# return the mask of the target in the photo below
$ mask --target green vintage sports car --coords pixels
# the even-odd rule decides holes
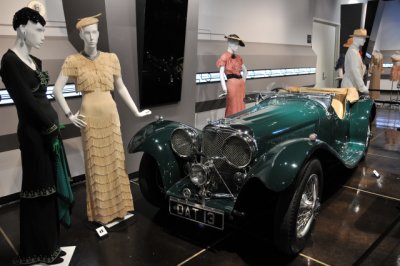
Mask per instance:
[[[374,118],[376,109],[373,101],[367,96],[360,97],[354,88],[326,89],[291,87],[284,92],[260,94],[261,100],[255,105],[232,116],[208,123],[202,130],[181,123],[159,119],[143,128],[131,139],[128,149],[130,153],[143,152],[139,173],[139,184],[144,197],[153,204],[159,206],[169,206],[169,214],[222,230],[226,222],[235,218],[269,210],[273,221],[274,242],[281,251],[288,254],[297,254],[305,245],[306,240],[310,233],[319,207],[326,163],[336,160],[348,168],[354,168],[364,157],[368,147],[370,135],[370,124]]]

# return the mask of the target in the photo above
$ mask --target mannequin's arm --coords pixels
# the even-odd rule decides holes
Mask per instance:
[[[115,77],[114,85],[116,90],[130,110],[134,113],[135,116],[140,117],[141,117],[152,114],[150,110],[146,109],[140,112],[139,111],[136,105],[130,95],[121,77],[119,77],[121,76]]]
[[[337,79],[343,79],[343,73],[344,75],[343,70],[343,68],[338,68],[337,71],[338,71],[338,75]]]
[[[63,89],[66,84],[68,80],[68,76],[64,76],[61,72],[58,77],[54,86],[54,90],[53,92],[56,99],[61,108],[66,115],[73,124],[78,127],[81,128],[86,126],[86,122],[81,119],[85,117],[78,112],[74,114],[71,112],[69,107],[63,95]]]
[[[225,72],[225,67],[221,66],[220,69],[219,74],[220,72],[220,81],[222,89],[223,89],[224,93],[227,93],[227,89],[225,79],[224,70]]]
[[[247,76],[247,69],[245,65],[246,64],[242,64],[243,77],[242,77],[244,81],[245,82],[246,82]]]

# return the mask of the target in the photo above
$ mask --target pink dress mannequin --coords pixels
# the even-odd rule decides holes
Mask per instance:
[[[235,34],[233,34],[224,37],[228,39],[228,47],[227,51],[222,54],[216,63],[220,70],[220,75],[221,85],[225,93],[227,93],[226,103],[226,107],[225,116],[229,116],[245,109],[245,104],[243,100],[245,96],[245,82],[247,74],[247,70],[244,64],[241,56],[235,53],[239,46],[245,46],[242,40]],[[224,73],[227,77],[227,82],[225,83]],[[243,69],[243,78],[240,74]]]

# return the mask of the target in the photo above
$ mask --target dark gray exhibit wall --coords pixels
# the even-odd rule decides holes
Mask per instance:
[[[340,53],[345,53],[346,49],[346,48],[343,47],[344,42],[345,44],[350,35],[352,35],[354,30],[360,28],[361,19],[362,15],[363,4],[362,3],[358,3],[356,4],[351,4],[341,5],[340,20],[341,29],[340,34],[340,43],[343,45],[340,45]]]
[[[187,14],[188,0],[173,1],[155,0],[137,0],[136,14],[137,18],[138,39],[139,77],[140,104],[141,108],[146,108],[179,102],[181,96],[185,41]],[[154,93],[160,97],[153,97]]]
[[[371,30],[369,33],[370,37],[369,38],[368,44],[366,52],[367,52],[372,55],[373,50],[375,49],[375,45],[378,35],[379,29],[381,24],[384,8],[385,4],[383,2],[379,2],[378,6],[377,7],[373,23]]]
[[[108,34],[107,27],[107,19],[105,5],[105,0],[63,0],[63,6],[67,30],[68,34],[68,38],[71,43],[77,51],[83,50],[83,43],[79,36],[78,31],[75,26],[79,18],[85,18],[83,17],[93,16],[100,13],[103,14],[99,18],[99,23],[98,25],[101,36],[98,43],[98,50],[108,52],[109,50]]]
[[[195,84],[197,45],[198,17],[198,0],[189,0],[188,5],[184,57],[181,98],[179,102],[151,108],[152,115],[141,118],[136,118],[116,92],[115,97],[120,115],[122,135],[125,146],[127,145],[131,137],[141,128],[154,120],[156,115],[162,116],[166,119],[180,121],[193,125],[195,114]],[[123,80],[137,106],[139,107],[138,59],[137,54],[137,43],[136,6],[135,1],[127,0],[106,0],[105,4],[107,16],[107,25],[110,51],[117,54],[121,63]],[[130,173],[137,171],[140,162],[141,154],[126,154],[126,162],[127,172]],[[155,91],[152,97],[161,97]],[[170,44],[160,43],[159,45],[172,45]]]

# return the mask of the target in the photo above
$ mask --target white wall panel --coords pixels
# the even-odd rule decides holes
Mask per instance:
[[[312,20],[314,13],[314,6],[311,0],[283,0],[279,1],[273,0],[250,0],[246,1],[238,0],[201,0],[199,3],[199,31],[206,34],[199,34],[199,39],[206,39],[223,40],[223,34],[237,33],[245,42],[247,42],[307,45],[307,34],[312,34]]]

